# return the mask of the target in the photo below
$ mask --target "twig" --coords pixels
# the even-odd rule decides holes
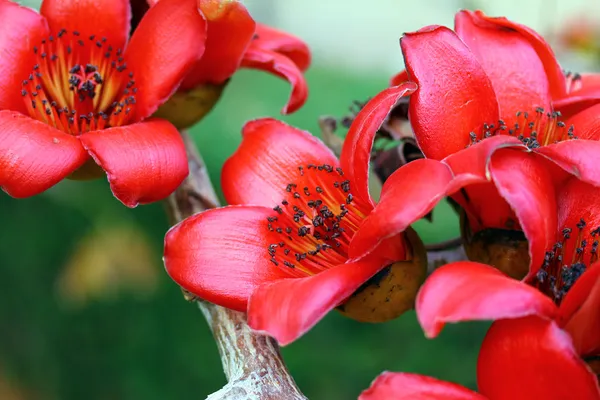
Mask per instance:
[[[245,314],[227,309],[204,301],[198,300],[191,296],[186,299],[196,302],[206,318],[217,344],[228,383],[220,390],[210,395],[208,400],[305,400],[306,398],[299,390],[285,365],[276,342],[273,338],[252,332],[246,322]],[[189,135],[184,130],[181,133],[187,148],[190,174],[177,190],[167,200],[167,209],[172,225],[194,214],[216,206],[219,202],[209,178],[202,159]]]

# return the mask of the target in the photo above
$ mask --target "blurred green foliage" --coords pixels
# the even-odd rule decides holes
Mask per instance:
[[[100,400],[137,399],[152,400],[202,398],[221,387],[225,382],[215,344],[201,314],[194,305],[185,303],[178,288],[164,273],[161,261],[162,241],[168,226],[162,205],[156,204],[128,210],[112,197],[105,180],[90,182],[63,182],[43,195],[23,200],[16,200],[0,193],[0,283],[2,298],[0,305],[0,399]],[[488,324],[474,323],[449,326],[437,340],[426,340],[412,312],[386,324],[360,324],[332,312],[302,339],[283,349],[283,354],[299,386],[310,399],[353,399],[383,370],[418,372],[475,387],[475,369],[477,351]],[[105,283],[106,297],[101,292],[75,303],[61,279],[82,239],[108,226],[128,226],[145,236],[154,262],[144,274],[156,274],[157,283],[151,288],[118,287],[120,275],[128,264],[114,264],[114,277]],[[287,97],[289,86],[274,78],[250,70],[236,75],[213,113],[192,132],[210,170],[214,182],[218,184],[220,165],[235,149],[240,140],[240,128],[246,120],[262,116],[277,116]],[[284,119],[294,125],[317,133],[317,116],[324,114],[343,117],[352,100],[364,100],[386,86],[386,77],[351,76],[339,71],[315,68],[308,73],[311,90],[310,100],[301,111]],[[419,222],[419,230],[428,241],[444,240],[458,233],[456,219],[447,206],[436,211],[433,224]],[[117,258],[127,251],[117,247],[108,249]],[[101,265],[87,265],[92,272]]]

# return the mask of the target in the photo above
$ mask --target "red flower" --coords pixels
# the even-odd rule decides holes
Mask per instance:
[[[128,44],[130,10],[128,1],[114,0],[103,2],[101,6],[95,1],[79,0],[44,0],[39,14],[6,0],[0,0],[0,68],[3,72],[0,81],[0,186],[13,197],[28,197],[42,192],[73,173],[80,177],[98,172],[90,157],[106,172],[114,195],[128,207],[163,199],[176,188],[188,172],[184,145],[176,129],[168,122],[158,119],[147,119],[175,90],[188,70],[201,54],[202,48],[190,48],[189,43],[203,43],[205,24],[196,9],[194,0],[166,0],[145,15]]]
[[[241,67],[264,70],[289,81],[293,88],[288,102],[281,112],[284,114],[293,113],[305,103],[308,95],[308,88],[303,73],[310,65],[310,52],[306,44],[298,38],[286,33],[255,22],[243,4],[236,0],[227,1],[219,0],[197,0],[199,9],[207,23],[205,51],[201,59],[196,62],[180,87],[180,91],[187,91],[206,84],[222,85]],[[156,4],[159,0],[147,0],[150,5]]]
[[[529,242],[531,265],[541,266],[545,250],[552,241],[556,227],[554,189],[570,173],[587,182],[600,185],[600,165],[596,161],[600,148],[600,115],[596,107],[586,108],[599,99],[591,84],[583,96],[576,78],[563,75],[551,50],[539,35],[528,28],[501,18],[488,18],[480,12],[461,11],[456,16],[456,33],[444,27],[432,26],[404,36],[401,42],[407,70],[393,79],[394,83],[407,77],[420,87],[409,99],[409,116],[417,142],[428,160],[401,170],[387,182],[379,206],[384,210],[370,214],[369,219],[387,220],[381,224],[376,222],[379,231],[367,230],[373,236],[356,238],[365,250],[373,247],[381,238],[400,230],[414,218],[409,209],[400,206],[411,200],[411,208],[426,211],[448,194],[465,209],[471,231],[476,233],[488,228],[523,231]],[[411,186],[418,187],[433,175],[435,184],[429,186],[430,198],[416,197],[405,190],[407,174],[415,181]],[[557,102],[569,110],[569,115],[560,116]],[[403,182],[402,187],[394,188],[393,181]],[[389,212],[397,212],[396,218],[389,218]]]
[[[225,164],[222,173],[222,184],[225,197],[231,206],[210,210],[189,218],[171,229],[166,236],[164,259],[168,274],[186,290],[216,304],[240,311],[248,311],[248,321],[251,328],[271,334],[282,344],[290,343],[309,329],[330,310],[339,305],[375,274],[390,263],[411,258],[413,249],[405,244],[404,236],[396,236],[379,245],[377,250],[359,260],[353,260],[352,238],[360,228],[361,222],[374,208],[368,189],[368,166],[374,134],[398,99],[416,89],[414,83],[408,83],[400,90],[384,91],[364,107],[353,124],[339,161],[323,143],[309,134],[272,119],[262,119],[250,122],[244,127],[242,145]]]
[[[467,320],[496,319],[483,342],[478,364],[478,385],[481,393],[492,399],[568,398],[587,399],[600,399],[597,377],[589,367],[600,358],[600,263],[598,259],[598,241],[600,233],[600,189],[572,177],[558,195],[558,221],[563,228],[555,233],[556,243],[548,248],[543,262],[536,275],[525,283],[509,278],[497,270],[486,265],[472,262],[457,262],[441,267],[432,274],[422,287],[417,298],[416,310],[418,319],[428,337],[437,336],[445,323]]]

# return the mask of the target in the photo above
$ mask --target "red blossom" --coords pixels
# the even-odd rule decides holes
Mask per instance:
[[[455,16],[455,31],[439,26],[430,26],[404,36],[401,45],[407,69],[392,78],[392,83],[408,80],[416,82],[420,88],[410,97],[409,116],[416,140],[429,162],[421,162],[422,167],[402,168],[384,185],[381,202],[365,223],[374,218],[388,221],[378,225],[379,231],[371,231],[372,237],[356,236],[364,250],[372,248],[382,238],[407,225],[412,218],[411,212],[401,206],[411,201],[419,213],[428,212],[443,196],[450,196],[465,210],[470,230],[474,233],[490,228],[521,230],[528,239],[531,262],[530,276],[534,275],[543,259],[545,250],[553,240],[557,224],[554,190],[571,174],[591,184],[600,185],[600,168],[596,160],[600,147],[600,120],[597,116],[600,105],[593,106],[600,97],[600,79],[596,76],[564,75],[547,43],[533,30],[502,18],[490,18],[480,12],[462,11]],[[427,181],[432,174],[438,174],[428,198],[417,198],[394,187],[394,181],[405,182],[408,175],[415,181]],[[395,216],[387,217],[394,210]]]
[[[368,191],[368,167],[374,134],[398,99],[413,92],[417,88],[412,82],[383,92],[367,104],[357,116],[350,130],[339,161],[323,143],[308,133],[272,119],[261,119],[250,122],[244,127],[242,145],[225,164],[222,173],[222,184],[225,197],[230,206],[207,211],[187,219],[170,230],[166,236],[164,258],[167,272],[183,288],[211,302],[240,311],[248,311],[249,325],[255,330],[267,332],[283,344],[290,343],[309,329],[330,310],[340,304],[382,268],[395,261],[404,260],[411,251],[406,246],[402,235],[389,238],[374,251],[359,260],[353,260],[352,237],[363,229],[361,221],[373,211],[373,202]]]
[[[548,247],[537,273],[526,282],[514,280],[492,267],[474,262],[457,262],[443,266],[433,273],[418,292],[416,308],[418,319],[428,337],[436,337],[446,323],[468,320],[495,320],[483,343],[478,364],[478,385],[481,393],[493,399],[524,398],[572,398],[599,399],[600,395],[596,376],[587,364],[600,356],[600,263],[598,259],[598,245],[600,236],[600,189],[573,177],[562,187],[558,197],[558,219],[561,229],[555,232],[555,244]]]
[[[2,75],[0,82],[0,186],[13,197],[28,197],[44,191],[71,174],[81,177],[87,174],[97,175],[95,162],[106,172],[114,195],[129,207],[162,199],[171,193],[187,175],[188,170],[184,145],[175,127],[163,120],[147,119],[176,89],[188,71],[204,51],[206,23],[198,12],[195,0],[164,0],[145,15],[130,39],[130,3],[124,0],[113,0],[104,2],[73,0],[43,0],[39,13],[7,0],[0,0],[0,68]],[[191,48],[188,43],[199,43]]]
[[[207,22],[205,50],[203,57],[197,61],[181,85],[181,91],[188,91],[204,84],[224,84],[239,68],[249,68],[263,70],[286,80],[292,85],[292,90],[286,106],[282,110],[283,114],[293,113],[305,103],[308,95],[308,88],[303,72],[310,66],[311,56],[308,46],[300,39],[288,33],[255,22],[243,4],[237,0],[197,0],[199,10]],[[146,0],[151,5],[157,4],[159,0]]]

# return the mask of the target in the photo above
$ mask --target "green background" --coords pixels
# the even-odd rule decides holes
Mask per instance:
[[[184,301],[178,288],[164,272],[161,261],[162,241],[168,226],[162,205],[154,204],[129,210],[113,198],[104,179],[88,182],[67,181],[34,198],[16,200],[0,193],[0,288],[0,399],[142,399],[149,400],[202,398],[220,388],[225,382],[215,344],[199,310]],[[311,399],[354,399],[383,370],[418,372],[475,387],[476,354],[488,324],[469,323],[448,326],[437,340],[426,340],[412,312],[386,324],[360,324],[332,312],[303,338],[283,349],[285,359],[300,388]],[[192,133],[209,167],[214,182],[218,183],[220,166],[240,142],[240,129],[245,121],[261,116],[277,116],[288,95],[288,84],[256,71],[243,71],[236,74],[217,107]],[[85,301],[75,301],[59,283],[76,251],[90,234],[112,228],[106,235],[118,235],[119,229],[132,230],[143,243],[149,261],[137,284],[135,272],[129,285],[120,284],[126,265],[119,261],[105,265],[115,277],[94,290],[92,284]],[[347,75],[335,70],[314,68],[307,73],[311,91],[307,105],[294,115],[282,118],[290,123],[317,133],[317,117],[326,114],[340,117],[345,115],[352,100],[364,100],[386,86],[388,76],[371,77]],[[456,219],[446,208],[435,211],[434,225],[420,221],[419,230],[427,241],[447,239],[457,233]],[[113,252],[118,261],[125,250],[109,246],[101,252]],[[143,279],[149,275],[155,279],[150,285]],[[88,283],[75,286],[85,292]],[[97,265],[78,266],[93,270]]]

